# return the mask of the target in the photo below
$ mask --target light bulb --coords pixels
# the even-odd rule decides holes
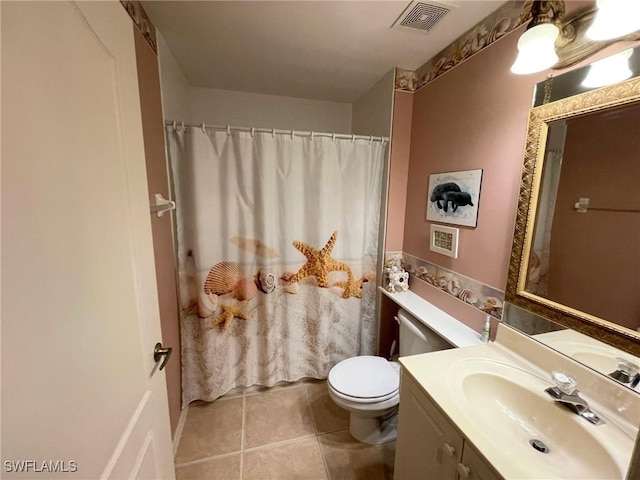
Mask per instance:
[[[597,5],[598,9],[595,17],[593,23],[587,31],[586,36],[592,40],[606,40],[621,37],[640,29],[640,0],[597,0]]]
[[[617,83],[631,77],[632,72],[629,66],[629,59],[633,53],[633,49],[628,49],[595,62],[591,64],[588,74],[581,85],[588,88],[596,88]]]
[[[522,75],[529,74],[545,70],[557,63],[558,57],[555,51],[555,41],[559,33],[559,29],[553,24],[549,23],[545,23],[536,26],[525,31],[520,38],[518,42],[518,56],[511,69],[513,73]]]

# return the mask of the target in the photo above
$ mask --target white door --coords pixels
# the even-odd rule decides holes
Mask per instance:
[[[1,6],[2,170],[2,349],[1,446],[3,478],[174,478],[164,374],[153,360],[154,343],[161,341],[132,26],[120,2],[2,2]]]

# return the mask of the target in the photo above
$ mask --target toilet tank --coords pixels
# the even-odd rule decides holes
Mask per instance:
[[[453,348],[453,346],[443,339],[432,330],[406,311],[400,308],[396,318],[399,324],[399,352],[400,356],[406,356]]]

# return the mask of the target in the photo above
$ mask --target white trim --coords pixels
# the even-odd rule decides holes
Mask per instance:
[[[181,411],[178,423],[174,434],[173,443],[173,448],[174,456],[176,455],[179,444],[184,428],[188,412],[189,406],[187,406]]]

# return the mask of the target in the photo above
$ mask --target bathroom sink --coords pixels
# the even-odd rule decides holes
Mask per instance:
[[[565,341],[567,342],[559,342],[554,346],[559,351],[590,367],[603,373],[609,373],[613,372],[617,369],[618,365],[615,352],[610,349],[573,342]]]
[[[628,354],[580,333],[568,330],[557,331],[536,335],[535,338],[562,353],[588,366],[605,374],[609,374],[617,369],[618,365],[616,357],[627,357]]]
[[[515,462],[522,465],[524,477],[528,468],[535,467],[535,475],[550,478],[591,478],[606,479],[623,478],[629,460],[616,455],[615,446],[629,439],[613,425],[593,425],[554,401],[544,390],[551,385],[551,381],[520,368],[493,360],[477,358],[460,360],[451,365],[448,377],[454,400],[461,411],[480,428],[476,430],[487,437],[482,440],[492,442],[496,448],[508,451]]]

